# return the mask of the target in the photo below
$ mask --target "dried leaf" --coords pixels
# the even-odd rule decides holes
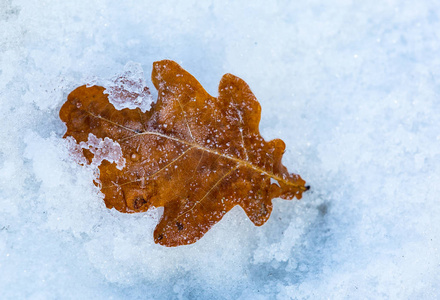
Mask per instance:
[[[230,74],[223,75],[219,87],[219,94],[217,98],[210,96],[195,78],[173,61],[165,60],[153,64],[152,81],[158,91],[158,99],[149,111],[143,112],[139,109],[116,110],[109,102],[103,87],[95,86],[90,87],[82,86],[71,92],[66,103],[61,108],[60,117],[67,125],[67,131],[64,137],[72,137],[79,143],[87,143],[90,135],[96,143],[96,139],[102,139],[102,143],[109,138],[120,145],[125,166],[120,171],[115,163],[104,160],[99,167],[99,178],[106,206],[126,213],[147,211],[150,207],[164,207],[164,213],[154,232],[155,242],[167,246],[175,246],[193,243],[199,239],[231,209],[236,205],[240,205],[254,224],[258,226],[264,224],[269,217],[272,210],[271,200],[275,197],[286,199],[301,198],[302,192],[307,190],[305,183],[298,175],[290,174],[281,162],[285,147],[283,140],[264,141],[259,132],[260,106],[247,84],[241,79]],[[94,155],[83,145],[85,157],[91,163]],[[117,160],[113,155],[112,162]]]

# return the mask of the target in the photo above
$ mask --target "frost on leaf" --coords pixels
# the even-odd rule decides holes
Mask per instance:
[[[127,213],[147,211],[150,207],[164,207],[164,213],[154,232],[155,242],[167,246],[177,246],[196,242],[235,205],[240,205],[254,224],[258,226],[264,224],[270,216],[273,198],[278,197],[285,199],[301,198],[303,192],[308,189],[299,175],[289,173],[280,161],[286,147],[281,139],[266,141],[259,134],[260,106],[247,84],[241,79],[230,74],[224,75],[219,84],[219,97],[211,97],[195,78],[173,61],[166,60],[153,63],[152,81],[158,91],[158,98],[149,111],[143,112],[138,108],[117,110],[109,101],[103,87],[97,86],[87,87],[83,85],[72,92],[60,112],[60,117],[67,125],[67,131],[64,137],[73,137],[81,146],[92,138],[108,144],[110,139],[119,145],[126,166],[121,169],[116,158],[101,160],[99,177],[106,206]],[[96,161],[90,152],[85,154],[91,164]],[[126,94],[122,92],[120,97],[124,98]],[[86,152],[96,146],[90,146]]]

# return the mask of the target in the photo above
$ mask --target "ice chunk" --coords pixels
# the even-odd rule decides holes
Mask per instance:
[[[129,108],[131,109],[139,107],[144,112],[150,108],[153,99],[145,81],[144,74],[142,67],[139,63],[129,62],[125,66],[123,72],[106,81],[104,85],[106,89],[104,93],[108,93],[109,101],[114,105],[116,109],[120,110],[125,108]]]
[[[98,167],[104,159],[111,163],[115,162],[118,169],[121,170],[125,167],[126,159],[122,156],[122,152],[120,144],[107,137],[103,139],[97,138],[94,134],[90,133],[87,142],[80,142],[78,145],[73,138],[69,137],[68,140],[68,147],[74,158],[78,163],[82,164],[86,164],[87,161],[83,153],[82,149],[86,149],[90,151],[94,156],[91,163],[91,167]]]

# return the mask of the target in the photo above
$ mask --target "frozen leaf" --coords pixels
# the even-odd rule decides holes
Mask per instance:
[[[301,198],[302,192],[307,190],[305,183],[298,175],[290,174],[281,162],[285,147],[284,142],[278,139],[266,142],[259,134],[260,106],[247,84],[239,78],[227,73],[221,80],[218,98],[210,96],[195,78],[173,61],[166,60],[154,63],[152,81],[158,91],[158,99],[149,111],[143,112],[138,108],[117,110],[109,101],[101,86],[79,87],[71,93],[60,111],[60,117],[67,125],[67,131],[64,137],[73,137],[81,145],[89,140],[89,134],[94,140],[106,143],[111,139],[120,147],[125,165],[120,171],[115,163],[118,152],[109,161],[104,159],[99,167],[100,173],[99,178],[107,207],[130,213],[146,211],[151,207],[164,207],[164,213],[154,232],[155,242],[167,246],[175,246],[193,243],[199,239],[230,210],[236,205],[240,205],[254,224],[258,226],[264,224],[269,217],[272,209],[272,198],[279,197],[286,199]],[[92,147],[83,147],[85,156],[91,164],[94,160],[93,153],[88,152]]]

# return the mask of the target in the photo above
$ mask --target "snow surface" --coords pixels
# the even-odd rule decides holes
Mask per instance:
[[[3,299],[117,299],[156,298],[167,299],[431,299],[440,298],[440,5],[436,0],[406,1],[402,0],[222,1],[46,1],[0,0],[0,294]],[[300,201],[274,200],[274,210],[269,221],[261,227],[254,227],[238,206],[194,245],[166,249],[153,243],[152,233],[161,209],[141,214],[123,214],[105,208],[101,195],[93,183],[93,169],[79,165],[69,156],[68,141],[62,138],[66,128],[57,115],[69,92],[93,79],[105,80],[123,72],[127,62],[139,63],[146,77],[146,84],[152,88],[149,76],[153,62],[165,58],[177,61],[200,81],[211,94],[216,95],[220,77],[228,72],[243,78],[250,86],[262,105],[261,132],[266,139],[281,138],[288,144],[283,162],[290,170],[300,174],[312,188]]]

